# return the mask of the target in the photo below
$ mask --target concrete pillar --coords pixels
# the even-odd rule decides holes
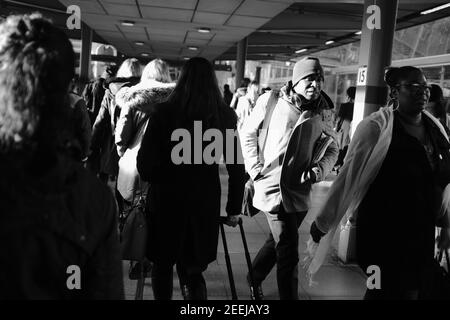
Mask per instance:
[[[392,49],[396,20],[398,5],[398,0],[365,0],[361,42],[359,60],[359,68],[357,78],[356,94],[355,101],[351,136],[362,119],[368,115],[378,110],[381,106],[386,104],[387,100],[388,89],[384,81],[384,74],[385,67],[390,66],[391,62]],[[339,238],[338,256],[345,264],[355,260],[355,237],[356,227],[347,221],[345,227],[341,227]]]
[[[83,82],[87,82],[89,79],[89,73],[91,57],[92,40],[93,34],[92,29],[84,23],[82,23],[81,32],[81,38],[82,46],[81,44],[80,65],[80,80]]]
[[[364,0],[364,11],[359,59],[359,68],[358,72],[354,112],[352,126],[352,135],[360,121],[369,114],[376,111],[387,102],[388,89],[384,81],[384,73],[385,67],[390,66],[391,62],[392,50],[398,5],[398,0]]]
[[[247,38],[243,39],[237,43],[237,48],[236,67],[235,89],[239,88],[240,83],[243,78],[244,78],[245,70],[245,66],[247,47]]]
[[[260,83],[261,73],[261,66],[257,66],[256,69],[255,78],[253,80],[259,83]]]

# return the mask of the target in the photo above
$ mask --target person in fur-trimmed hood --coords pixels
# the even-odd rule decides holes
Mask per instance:
[[[136,165],[136,160],[140,145],[147,126],[148,120],[152,111],[157,104],[164,102],[169,96],[175,87],[175,83],[170,83],[170,77],[167,64],[160,59],[154,59],[144,68],[140,83],[132,87],[124,88],[117,93],[116,100],[117,104],[121,107],[120,115],[116,125],[115,142],[118,154],[120,158],[119,163],[119,171],[117,181],[117,189],[124,201],[130,203],[141,194],[145,192],[146,184],[141,181]],[[129,275],[130,279],[137,279],[140,268],[139,262],[130,268]],[[151,269],[151,265],[146,259],[144,262],[144,271],[147,277]]]
[[[141,126],[144,125],[153,107],[157,104],[165,101],[173,90],[175,83],[169,83],[170,79],[169,74],[154,78],[145,78],[152,74],[151,69],[157,69],[157,65],[164,62],[160,59],[151,61],[144,70],[141,81],[138,85],[128,88],[124,88],[118,92],[116,99],[117,103],[121,106],[121,111],[116,128],[115,142],[119,156],[123,156],[130,143],[132,143],[136,133]]]

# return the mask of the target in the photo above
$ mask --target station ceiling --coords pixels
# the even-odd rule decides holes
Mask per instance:
[[[59,0],[32,0],[16,1],[0,0],[0,14],[23,13],[33,11],[41,11],[66,31],[71,38],[80,38],[81,30],[68,30],[66,26],[67,17],[66,6],[77,5],[81,8],[81,18],[94,32],[93,40],[114,45],[123,55],[143,58],[143,54],[148,54],[147,59],[158,57],[172,61],[181,60],[186,57],[203,56],[211,60],[234,60],[236,56],[236,43],[247,36],[248,41],[247,60],[288,60],[299,56],[295,51],[306,48],[311,53],[358,40],[360,35],[354,34],[361,29],[363,12],[363,0],[304,0],[300,1],[288,0]],[[446,1],[424,0],[400,0],[397,18],[397,30],[450,16],[450,8],[422,16],[421,11],[447,3]],[[125,26],[123,21],[134,22],[134,26]],[[209,29],[207,33],[198,32],[200,28]],[[334,40],[333,45],[324,45],[328,40]]]

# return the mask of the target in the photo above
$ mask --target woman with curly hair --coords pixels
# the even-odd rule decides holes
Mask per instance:
[[[0,23],[0,205],[0,240],[2,247],[0,254],[0,299],[123,299],[123,284],[116,218],[116,207],[113,196],[109,190],[69,155],[73,138],[69,92],[70,82],[74,75],[75,57],[72,46],[66,35],[42,16],[34,14],[21,16],[10,16]]]

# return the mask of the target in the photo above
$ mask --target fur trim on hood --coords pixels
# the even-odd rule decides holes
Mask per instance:
[[[175,87],[175,83],[163,83],[152,80],[142,82],[132,87],[123,88],[116,94],[116,103],[123,108],[133,108],[148,113],[157,104],[165,102]]]

